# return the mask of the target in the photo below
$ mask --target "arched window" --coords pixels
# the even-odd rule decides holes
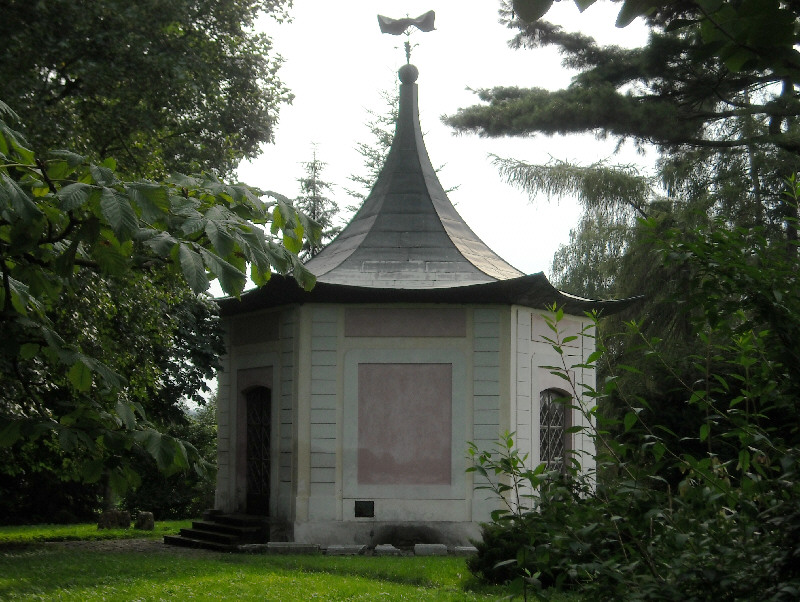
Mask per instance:
[[[566,430],[571,426],[571,398],[563,391],[556,389],[548,389],[540,392],[540,462],[545,463],[547,470],[551,471],[555,470],[563,472],[565,468],[566,454],[571,446],[570,437]]]

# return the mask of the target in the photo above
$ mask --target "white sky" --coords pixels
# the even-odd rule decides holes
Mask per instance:
[[[259,159],[240,165],[238,177],[249,184],[294,198],[299,193],[297,180],[302,174],[302,163],[310,160],[315,143],[319,160],[327,163],[322,179],[335,185],[331,196],[342,208],[354,201],[343,189],[351,186],[347,176],[363,172],[363,158],[354,150],[357,142],[373,142],[366,124],[370,119],[367,110],[384,111],[380,91],[394,89],[397,69],[406,61],[402,46],[406,37],[380,34],[376,14],[392,17],[417,16],[431,9],[436,12],[436,31],[425,33],[414,31],[411,62],[419,68],[419,109],[426,147],[435,167],[445,165],[438,175],[445,188],[460,187],[448,195],[466,222],[490,248],[524,273],[549,272],[553,254],[567,240],[581,213],[574,199],[530,201],[526,194],[504,183],[486,156],[490,153],[536,163],[546,163],[550,157],[586,164],[605,159],[612,163],[646,162],[628,144],[615,156],[615,140],[599,141],[589,136],[482,139],[472,134],[457,136],[439,118],[478,101],[466,88],[502,86],[561,88],[568,85],[572,74],[561,67],[559,56],[552,50],[509,50],[507,43],[514,33],[498,23],[498,1],[467,2],[463,0],[351,0],[336,3],[329,0],[296,0],[292,10],[293,22],[279,25],[265,19],[261,26],[273,38],[275,49],[286,59],[279,75],[296,96],[292,105],[282,107],[273,145],[267,145]],[[580,14],[571,0],[555,3],[548,19],[595,37],[601,43],[636,47],[646,41],[646,29],[637,23],[621,30],[612,26],[620,4],[601,2]]]

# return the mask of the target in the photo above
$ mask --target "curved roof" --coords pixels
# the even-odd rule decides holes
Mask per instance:
[[[595,311],[607,315],[623,310],[638,301],[640,297],[620,300],[592,300],[570,295],[553,287],[542,272],[510,279],[477,284],[444,288],[418,288],[396,289],[355,286],[318,282],[310,292],[299,287],[293,277],[274,274],[264,286],[245,293],[240,299],[228,298],[218,300],[222,316],[233,315],[287,305],[309,303],[388,303],[517,305],[545,309],[555,304],[568,314],[580,315],[588,311]]]
[[[383,168],[371,192],[351,221],[335,239],[305,265],[318,279],[312,291],[304,291],[291,277],[274,274],[265,286],[245,293],[240,299],[230,298],[218,300],[222,315],[232,315],[285,305],[308,303],[428,303],[461,304],[465,303],[521,305],[543,309],[555,305],[574,315],[593,310],[607,314],[617,312],[636,302],[638,298],[610,301],[585,299],[556,290],[542,272],[528,276],[513,267],[488,248],[468,226],[451,203],[438,180],[425,148],[419,121],[416,84],[417,70],[412,64],[400,68],[400,107],[395,137]]]
[[[461,286],[519,277],[523,274],[494,253],[467,225],[448,198],[433,168],[425,147],[419,120],[418,102],[417,69],[412,65],[404,65],[400,71],[400,105],[395,135],[385,163],[373,188],[361,207],[343,231],[317,255],[306,263],[306,267],[317,277],[318,282],[393,289],[434,288]]]

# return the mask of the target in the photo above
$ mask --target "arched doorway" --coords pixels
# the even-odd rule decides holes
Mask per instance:
[[[271,444],[271,389],[259,385],[245,392],[246,414],[246,485],[247,489],[246,504],[246,513],[264,516],[269,516],[269,507],[271,468],[270,448]]]

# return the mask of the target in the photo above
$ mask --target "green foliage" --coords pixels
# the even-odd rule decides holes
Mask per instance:
[[[152,457],[139,456],[135,462],[135,470],[141,477],[141,483],[135,488],[125,493],[120,505],[134,516],[141,511],[153,512],[156,520],[178,519],[201,516],[204,510],[214,507],[216,467],[217,431],[216,416],[216,400],[212,398],[194,411],[189,411],[184,407],[185,417],[182,422],[169,424],[165,429],[168,434],[193,445],[208,464],[208,470],[203,474],[192,471],[180,472],[168,475],[159,470]]]
[[[146,450],[166,472],[202,466],[196,449],[157,429],[158,411],[149,417],[147,400],[154,384],[136,374],[136,363],[159,355],[153,347],[169,346],[183,338],[187,356],[173,355],[160,360],[177,364],[190,359],[206,365],[217,350],[198,347],[197,340],[205,331],[192,329],[191,320],[172,321],[169,337],[161,341],[152,333],[160,327],[157,317],[149,311],[137,323],[135,294],[150,290],[159,273],[170,279],[185,280],[195,292],[204,292],[215,277],[228,294],[239,295],[245,283],[248,264],[257,281],[265,281],[273,269],[283,273],[291,271],[299,284],[309,289],[315,281],[296,257],[304,237],[318,233],[318,227],[277,194],[266,202],[257,191],[242,185],[229,185],[208,174],[194,176],[174,175],[166,183],[121,181],[111,159],[99,164],[65,150],[38,158],[7,122],[15,114],[0,102],[0,239],[0,324],[4,335],[0,347],[0,447],[53,436],[64,453],[80,452],[83,462],[76,472],[89,483],[107,479],[115,490],[139,482],[130,464],[133,449]],[[122,325],[143,326],[152,340],[119,340],[109,349],[110,339],[126,332],[124,328],[115,333],[117,318]],[[86,302],[96,298],[98,323],[70,324],[70,317],[91,312]],[[195,298],[194,315],[202,321],[210,317],[209,308]],[[186,393],[179,382],[163,382],[156,390]],[[114,304],[122,297],[114,286],[128,290],[127,303]],[[94,284],[93,274],[113,280]],[[130,353],[113,354],[126,344]],[[180,379],[180,368],[170,373]]]
[[[161,178],[175,171],[194,172],[207,169],[219,177],[231,175],[242,158],[256,157],[261,143],[271,142],[280,104],[292,98],[276,73],[283,59],[273,51],[270,39],[253,31],[256,19],[265,14],[281,21],[291,3],[287,0],[237,0],[230,2],[201,2],[194,0],[145,0],[133,3],[116,0],[78,3],[62,0],[35,3],[13,0],[4,3],[0,34],[0,98],[17,108],[29,130],[25,132],[38,155],[51,148],[69,148],[99,163],[110,157],[120,158],[125,176]],[[108,195],[107,204],[112,212],[116,197]]]
[[[396,89],[392,91],[384,90],[380,94],[384,109],[381,113],[370,109],[366,110],[370,118],[366,125],[372,138],[372,142],[358,142],[355,149],[363,158],[363,173],[350,175],[348,179],[357,186],[357,190],[346,189],[347,194],[356,199],[357,205],[346,207],[351,211],[356,212],[373,187],[384,164],[392,143],[398,117],[399,103],[399,91]]]
[[[746,0],[737,2],[718,0],[691,0],[678,3],[666,3],[653,0],[623,0],[616,23],[617,27],[625,27],[638,17],[646,19],[648,23],[660,25],[668,30],[678,30],[698,26],[700,35],[696,43],[700,56],[716,55],[729,71],[736,72],[750,68],[767,69],[779,76],[788,76],[796,79],[800,72],[800,54],[797,50],[796,16],[791,7],[776,0]],[[513,9],[520,18],[529,23],[542,18],[552,6],[554,0],[512,0]],[[574,0],[575,4],[582,12],[597,0]]]
[[[676,384],[673,410],[688,419],[679,434],[663,423],[647,396],[625,391],[622,379],[612,373],[601,390],[571,382],[574,394],[600,402],[614,395],[619,411],[612,415],[577,405],[590,421],[588,430],[597,448],[597,473],[580,471],[580,457],[566,476],[544,473],[543,465],[529,469],[515,451],[510,434],[492,451],[471,450],[475,471],[490,481],[482,487],[491,489],[506,504],[485,530],[487,542],[470,566],[476,574],[493,581],[505,579],[511,566],[521,588],[572,588],[592,597],[665,600],[750,599],[790,600],[800,594],[800,573],[797,568],[800,489],[800,414],[797,367],[797,317],[800,313],[796,265],[787,256],[786,241],[773,241],[761,230],[728,230],[719,222],[712,229],[668,229],[659,236],[665,266],[676,265],[687,273],[687,285],[672,301],[683,306],[693,333],[702,343],[689,359],[689,368],[678,371],[659,350],[659,341],[640,336],[636,322],[627,326],[642,343],[637,352],[648,359],[637,367],[617,365],[618,372],[628,371],[645,381],[658,372],[670,372]],[[800,192],[792,180],[787,201],[794,204]],[[569,380],[571,365],[550,368]],[[591,363],[608,350],[601,344]],[[556,335],[551,343],[557,350],[562,343]],[[551,323],[557,328],[558,313]]]
[[[519,31],[511,44],[516,47],[537,48],[554,45],[563,54],[565,66],[579,71],[568,88],[557,90],[502,88],[478,90],[477,95],[484,104],[463,109],[445,120],[455,128],[488,136],[589,132],[658,145],[661,150],[712,149],[736,153],[756,149],[783,150],[796,156],[800,149],[795,132],[800,105],[793,83],[799,72],[788,57],[800,56],[793,46],[797,34],[793,30],[798,8],[779,8],[779,2],[718,2],[708,11],[702,2],[658,3],[636,1],[652,31],[646,47],[631,49],[597,45],[593,39],[540,20],[523,20],[504,2],[503,16],[509,27]],[[745,12],[759,23],[774,18],[779,30],[768,46],[749,46],[747,28],[740,29],[746,21]],[[736,34],[728,31],[725,24],[715,22],[717,10],[738,12]],[[734,66],[726,48],[731,44],[760,57],[756,60],[746,60]],[[724,127],[729,120],[751,121],[752,125],[733,132]],[[514,3],[515,8],[528,3],[549,4],[523,0]]]
[[[334,220],[338,214],[339,210],[338,204],[327,196],[332,190],[332,185],[322,179],[322,172],[327,164],[318,159],[314,148],[312,161],[303,163],[305,173],[304,177],[298,179],[300,187],[300,195],[294,200],[294,205],[299,211],[312,219],[320,227],[320,234],[317,241],[305,241],[299,255],[301,259],[310,259],[319,253],[341,230],[341,226],[334,225]]]

